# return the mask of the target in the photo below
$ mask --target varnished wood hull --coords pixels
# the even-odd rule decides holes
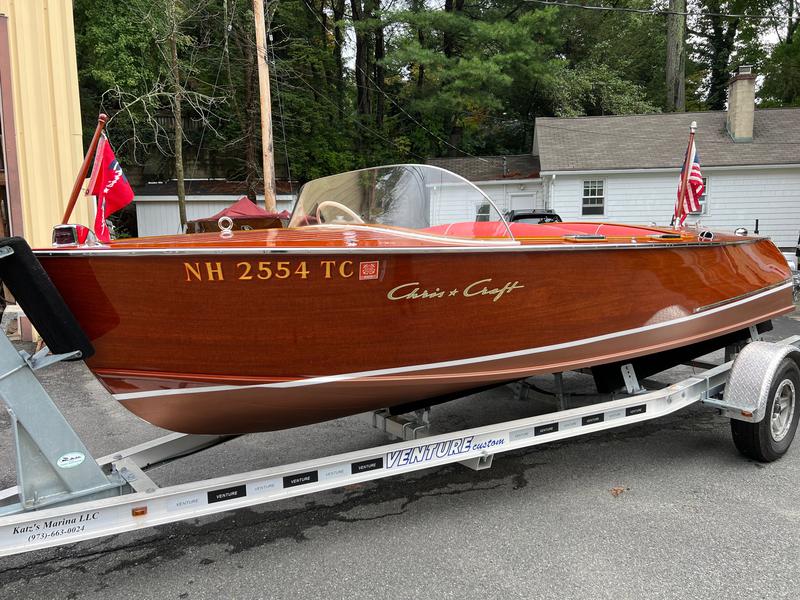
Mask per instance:
[[[533,375],[607,363],[701,341],[758,323],[793,310],[789,270],[777,249],[768,240],[699,243],[564,247],[523,246],[509,249],[431,248],[284,248],[186,249],[176,255],[161,251],[40,252],[40,260],[94,344],[97,353],[86,364],[123,405],[142,418],[165,429],[193,433],[238,433],[286,428],[453,393]]]

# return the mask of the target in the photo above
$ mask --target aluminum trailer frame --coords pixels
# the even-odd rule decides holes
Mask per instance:
[[[605,402],[450,433],[428,436],[428,411],[418,411],[414,416],[391,416],[387,410],[362,416],[372,425],[404,440],[396,443],[239,474],[161,488],[144,472],[150,467],[191,454],[235,437],[173,434],[94,460],[34,377],[33,370],[62,359],[40,353],[33,357],[16,351],[5,336],[0,336],[0,394],[8,407],[17,437],[18,486],[0,492],[0,540],[0,556],[33,551],[233,510],[457,462],[476,470],[490,468],[494,455],[659,418],[698,402],[711,406],[727,417],[754,424],[764,419],[775,377],[787,359],[800,365],[800,335],[776,343],[752,342],[744,347],[738,357],[659,390],[649,391],[642,389],[632,369],[624,369],[627,391],[621,396]],[[736,383],[723,400],[722,393],[728,383]]]

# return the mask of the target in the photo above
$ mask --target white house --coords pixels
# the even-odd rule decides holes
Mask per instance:
[[[539,157],[529,154],[522,155],[438,158],[428,160],[427,164],[443,168],[463,177],[478,186],[497,206],[500,211],[523,209],[544,208],[542,181],[539,176]],[[438,223],[479,220],[490,218],[488,203],[476,194],[475,198],[465,200],[461,195],[464,190],[454,187],[450,196],[444,191],[439,199],[434,222]]]
[[[161,183],[151,183],[135,188],[135,205],[139,237],[180,233],[180,223],[177,199],[176,183],[175,180]],[[247,193],[247,185],[243,182],[216,180],[187,180],[186,185],[186,203],[187,219],[191,220],[209,217],[234,203]],[[292,210],[295,198],[292,188],[287,181],[277,181],[277,212]],[[264,196],[259,194],[256,201],[259,206],[264,207]]]
[[[800,231],[800,108],[754,109],[754,75],[741,72],[730,81],[729,111],[575,118],[538,118],[535,126],[534,153],[539,155],[545,206],[554,210],[564,219],[669,225],[673,211],[680,171],[687,145],[690,122],[697,122],[696,142],[706,186],[701,213],[689,218],[688,222],[731,231],[743,226],[752,234],[757,220],[759,234],[770,236],[780,248],[794,248]]]

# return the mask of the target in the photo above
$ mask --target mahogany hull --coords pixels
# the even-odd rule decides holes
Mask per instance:
[[[97,349],[87,366],[127,409],[157,426],[188,433],[243,433],[292,427],[523,378],[527,376],[607,363],[709,339],[792,311],[790,272],[777,248],[765,239],[724,243],[562,248],[530,245],[511,249],[425,248],[398,250],[360,247],[351,249],[235,248],[229,251],[198,248],[176,252],[40,252],[39,259]]]

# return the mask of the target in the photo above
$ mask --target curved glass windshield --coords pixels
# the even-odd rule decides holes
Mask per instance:
[[[288,227],[324,224],[359,224],[382,225],[422,230],[429,229],[432,233],[453,234],[439,226],[459,222],[495,222],[495,227],[485,227],[484,231],[492,231],[492,236],[513,238],[509,226],[492,200],[471,182],[449,171],[429,165],[393,165],[353,171],[313,180],[302,187]]]

